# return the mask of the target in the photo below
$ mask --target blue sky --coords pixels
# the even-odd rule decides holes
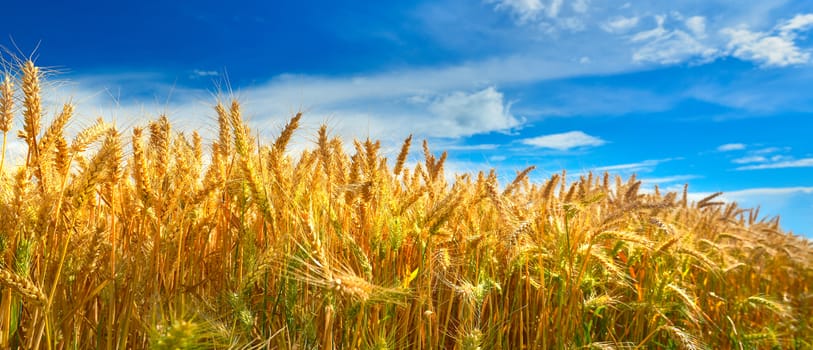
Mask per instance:
[[[393,155],[409,133],[430,140],[433,150],[450,150],[448,170],[467,171],[498,167],[504,179],[529,165],[539,166],[532,176],[538,180],[567,168],[572,175],[593,169],[627,176],[636,172],[646,188],[680,189],[685,182],[698,197],[718,191],[748,207],[761,205],[763,215],[781,214],[784,228],[813,237],[813,88],[813,4],[807,1],[731,1],[469,0],[350,2],[316,0],[282,3],[259,1],[132,2],[8,3],[0,27],[0,45],[22,57],[34,52],[39,64],[60,71],[49,98],[50,112],[69,98],[78,104],[80,118],[71,127],[76,130],[100,114],[127,128],[165,111],[182,128],[213,132],[213,91],[230,87],[243,103],[254,130],[270,140],[295,110],[305,110],[307,120],[297,147],[311,147],[317,125],[327,123],[333,133],[349,138],[379,137]]]

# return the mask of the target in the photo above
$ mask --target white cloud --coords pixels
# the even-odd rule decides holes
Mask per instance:
[[[448,66],[415,68],[371,74],[329,77],[306,75],[282,75],[243,92],[261,99],[271,98],[286,104],[303,104],[307,106],[327,106],[348,101],[363,101],[377,99],[409,98],[425,94],[434,95],[457,90],[466,90],[494,85],[517,84],[536,82],[549,79],[573,77],[595,74],[610,74],[625,70],[631,67],[622,62],[611,62],[586,69],[584,65],[574,62],[570,59],[557,61],[528,56],[511,56]]]
[[[762,156],[749,156],[747,157],[738,158],[731,161],[734,163],[739,164],[760,163],[769,161],[768,160],[768,159]]]
[[[220,75],[217,71],[207,70],[202,70],[196,69],[192,71],[193,77],[215,77]]]
[[[652,29],[640,32],[636,34],[632,37],[631,41],[635,42],[639,42],[646,41],[652,39],[658,39],[662,37],[668,33],[664,28],[665,16],[661,15],[656,15],[654,18],[656,22],[656,27]]]
[[[724,144],[717,147],[717,150],[723,152],[740,150],[744,150],[746,147],[746,145],[741,143],[731,143],[727,144]]]
[[[684,20],[687,27],[696,37],[700,38],[704,38],[706,35],[706,18],[702,16],[694,16]]]
[[[761,155],[774,153],[779,152],[783,150],[786,151],[790,151],[789,147],[782,148],[776,147],[768,147],[756,150],[755,150],[751,153],[756,154],[761,154]]]
[[[503,94],[492,86],[472,89],[456,89],[454,85],[434,85],[411,86],[408,77],[391,76],[386,77],[339,79],[324,79],[304,77],[287,77],[254,87],[241,89],[236,94],[243,106],[244,114],[254,130],[264,133],[272,132],[299,109],[304,110],[306,115],[305,125],[329,122],[334,132],[347,139],[370,136],[375,139],[401,139],[411,132],[421,137],[456,138],[482,133],[506,131],[521,125],[523,121],[512,114]],[[87,111],[86,115],[118,115],[130,120],[134,117],[167,111],[173,121],[179,121],[183,129],[205,129],[214,119],[211,105],[214,101],[206,90],[175,88],[159,84],[151,87],[158,93],[167,93],[154,101],[131,97],[116,101],[103,94],[81,103],[80,108],[102,108],[97,112]],[[93,89],[83,81],[75,96],[89,96]],[[420,99],[408,93],[421,90]],[[164,100],[171,94],[183,99]],[[397,80],[405,85],[396,88]],[[110,84],[117,85],[114,78]]]
[[[546,11],[548,16],[553,18],[557,17],[561,8],[562,4],[564,0],[552,0],[550,4],[548,6]]]
[[[432,129],[426,131],[434,136],[451,137],[467,136],[488,131],[504,131],[520,125],[520,121],[509,112],[510,106],[503,103],[503,94],[499,92],[493,87],[489,87],[481,91],[469,94],[462,92],[455,92],[439,98],[434,101],[428,106],[428,110],[435,116],[435,122]]]
[[[558,19],[563,12],[565,0],[483,0],[487,3],[495,4],[494,9],[500,11],[507,11],[512,13],[517,19],[519,23],[525,23],[535,20],[539,20],[541,14],[550,19]],[[570,3],[570,9],[577,14],[585,14],[589,9],[589,0],[575,0]],[[581,29],[583,25],[580,20],[571,17],[563,20],[560,24],[567,28],[572,28]]]
[[[633,58],[634,62],[650,62],[662,64],[672,64],[695,60],[704,63],[722,56],[731,56],[742,60],[755,62],[765,67],[782,67],[810,62],[811,52],[799,46],[798,42],[801,38],[801,34],[813,28],[813,14],[798,14],[789,20],[781,21],[768,31],[755,31],[743,25],[732,25],[732,19],[715,18],[719,23],[709,23],[707,17],[699,15],[686,17],[679,11],[673,11],[668,15],[653,15],[656,27],[633,34],[629,41],[640,46],[634,49]],[[600,26],[607,32],[617,34],[625,33],[639,24],[636,17],[618,17]],[[682,28],[676,28],[672,25],[677,21],[682,24]]]
[[[633,60],[636,62],[653,62],[661,64],[673,64],[683,62],[692,59],[698,59],[701,61],[708,61],[716,57],[720,51],[701,42],[696,36],[679,29],[671,30],[667,30],[664,26],[666,16],[655,16],[656,26],[655,28],[637,33],[631,38],[631,42],[643,44],[633,54]]]
[[[651,171],[659,164],[674,160],[673,158],[668,158],[664,159],[646,160],[639,162],[614,165],[597,167],[595,170],[600,172],[609,171],[607,172],[618,171],[634,172],[641,171]]]
[[[759,32],[753,32],[747,29],[741,28],[737,29],[729,28],[725,28],[722,32],[730,37],[728,48],[733,56],[743,60],[759,62],[764,66],[773,66],[782,67],[792,65],[805,63],[809,61],[810,57],[810,53],[801,50],[790,37],[775,35]]]
[[[535,19],[539,13],[545,9],[545,5],[539,0],[485,0],[489,3],[496,3],[495,8],[497,10],[507,10],[515,14],[519,18],[520,22],[524,22]]]
[[[724,193],[724,196],[731,197],[762,196],[773,196],[777,195],[800,194],[813,194],[813,187],[803,187],[792,187],[770,188],[755,188],[728,192]]]
[[[701,178],[697,175],[676,175],[674,176],[661,177],[653,178],[645,178],[639,179],[645,184],[666,184],[670,183],[683,182],[694,179]]]
[[[589,9],[589,0],[574,0],[571,5],[574,12],[579,13],[584,13],[588,11]]]
[[[757,203],[769,197],[780,197],[801,194],[813,194],[813,187],[796,186],[798,187],[753,188],[731,191],[725,191],[718,199],[725,201],[734,202]],[[701,199],[712,194],[711,192],[695,192],[692,198]]]
[[[451,151],[474,151],[495,150],[501,146],[497,144],[474,144],[470,145],[460,144],[447,144],[439,143],[435,142],[433,148],[441,149]]]
[[[518,85],[550,79],[626,71],[631,65],[618,61],[597,65],[583,65],[570,57],[557,61],[528,56],[511,56],[448,66],[415,68],[346,76],[282,75],[251,86],[235,89],[235,94],[242,103],[243,113],[252,130],[265,139],[273,138],[282,125],[298,110],[305,111],[302,129],[295,138],[292,149],[299,150],[309,146],[312,133],[320,123],[328,123],[331,133],[347,140],[369,137],[399,143],[409,133],[426,138],[456,138],[481,133],[506,131],[521,126],[523,120],[511,113],[510,104],[494,85]],[[114,121],[123,132],[165,112],[178,130],[200,132],[206,141],[216,134],[216,118],[212,107],[214,100],[210,89],[186,87],[172,83],[175,77],[163,73],[135,72],[83,75],[76,73],[60,83],[57,91],[44,91],[44,109],[51,113],[65,101],[72,100],[76,105],[76,116],[68,128],[66,136],[71,137],[98,116]],[[14,138],[9,138],[7,164],[20,157],[25,147]],[[13,128],[18,131],[21,126],[16,123]]]
[[[521,140],[522,143],[528,145],[536,147],[553,149],[561,151],[566,151],[575,148],[596,146],[600,146],[606,144],[606,141],[600,138],[586,134],[581,131],[572,131],[570,132],[540,136]]]
[[[779,24],[772,30],[767,32],[753,31],[745,27],[725,28],[720,32],[730,38],[727,47],[731,55],[740,59],[757,62],[765,66],[781,67],[806,63],[810,61],[811,53],[798,46],[796,42],[800,33],[813,29],[813,14],[798,14],[791,19]]]
[[[805,31],[810,29],[813,25],[813,14],[798,14],[778,27],[779,32],[785,36],[790,35],[794,32],[801,31]]]
[[[813,158],[804,158],[802,159],[782,161],[771,163],[745,166],[737,167],[736,170],[757,170],[770,169],[793,168],[802,168],[813,167]]]
[[[669,32],[658,38],[648,43],[636,51],[633,55],[633,60],[637,62],[653,62],[663,64],[671,64],[683,62],[694,58],[698,58],[702,61],[707,61],[715,57],[719,51],[703,44],[687,33],[680,30],[675,30]]]
[[[624,33],[638,25],[639,21],[639,17],[617,17],[602,24],[601,27],[604,31],[612,33]]]

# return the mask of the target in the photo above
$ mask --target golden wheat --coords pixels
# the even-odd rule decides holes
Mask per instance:
[[[808,240],[781,230],[778,221],[732,204],[721,206],[718,193],[689,205],[688,186],[681,193],[643,190],[641,180],[589,173],[569,182],[566,170],[538,183],[528,177],[534,166],[519,172],[511,183],[500,185],[496,170],[452,177],[444,169],[449,153],[433,154],[424,140],[423,161],[407,167],[412,135],[405,139],[392,166],[383,155],[380,140],[354,140],[349,149],[323,125],[316,131],[315,149],[295,153],[287,149],[303,115],[295,114],[272,143],[255,139],[242,116],[239,103],[215,101],[218,131],[208,146],[197,132],[188,137],[173,128],[167,115],[133,128],[128,144],[120,131],[101,119],[67,140],[64,128],[73,115],[74,104],[66,103],[44,132],[40,128],[44,100],[39,96],[42,73],[32,62],[25,62],[0,83],[0,132],[10,133],[14,116],[20,119],[29,156],[15,168],[0,168],[0,348],[192,349],[197,348],[506,348],[810,348],[813,331],[813,246]],[[14,93],[22,94],[20,112],[14,109]],[[13,77],[22,77],[18,92]]]

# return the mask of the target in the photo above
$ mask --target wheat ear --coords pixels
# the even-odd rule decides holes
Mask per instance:
[[[12,289],[17,292],[25,298],[34,302],[39,305],[44,305],[47,301],[46,296],[39,287],[38,287],[30,280],[4,269],[0,268],[0,283]]]
[[[24,95],[24,100],[23,104],[24,108],[23,114],[24,120],[23,130],[19,134],[20,138],[24,139],[28,146],[28,154],[26,164],[27,166],[39,156],[37,141],[37,136],[40,132],[41,110],[40,82],[41,74],[38,67],[37,68],[31,60],[25,62],[22,68],[22,88]]]

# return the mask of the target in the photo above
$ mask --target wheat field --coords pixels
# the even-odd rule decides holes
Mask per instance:
[[[42,100],[43,72],[28,60],[3,74],[0,95],[0,130],[3,134],[0,194],[0,348],[49,349],[635,349],[813,349],[813,246],[809,240],[781,231],[778,219],[765,219],[755,210],[716,200],[719,194],[691,202],[687,193],[644,192],[638,179],[591,173],[568,183],[565,171],[538,184],[529,180],[530,167],[509,183],[498,183],[495,171],[449,177],[443,170],[447,154],[434,154],[424,140],[421,162],[410,161],[413,138],[407,138],[395,160],[383,157],[380,142],[368,140],[346,143],[321,126],[310,149],[295,154],[287,147],[303,116],[297,113],[271,143],[256,139],[242,118],[239,101],[223,98],[213,101],[217,132],[211,141],[174,129],[165,115],[125,132],[101,119],[67,140],[64,129],[74,116],[74,104],[66,103],[56,115],[45,115]],[[22,164],[10,164],[5,149],[18,117],[23,126],[16,135],[28,147]]]

